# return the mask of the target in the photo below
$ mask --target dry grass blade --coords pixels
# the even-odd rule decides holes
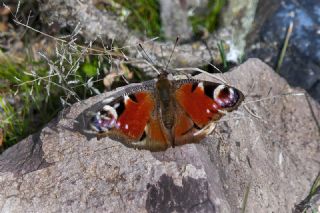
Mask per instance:
[[[251,183],[249,183],[247,187],[246,188],[246,189],[243,202],[242,204],[241,213],[245,213],[245,211],[247,204],[249,194],[251,185]]]
[[[276,72],[279,73],[281,66],[283,62],[284,56],[285,56],[289,41],[290,38],[293,30],[293,22],[290,22],[284,43],[283,47],[281,51],[281,52],[276,68]]]
[[[256,100],[252,100],[243,102],[242,105],[246,105],[249,104],[263,101],[270,100],[283,97],[288,96],[305,96],[305,93],[301,92],[302,93],[288,93],[276,95],[264,98],[263,98]]]
[[[305,199],[295,206],[294,213],[297,212],[310,212],[306,210],[311,210],[312,213],[313,211],[310,206],[310,200],[315,196],[320,194],[320,172],[319,172],[312,185],[310,191],[308,195]]]

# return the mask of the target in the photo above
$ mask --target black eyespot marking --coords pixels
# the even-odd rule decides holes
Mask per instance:
[[[133,94],[131,94],[127,96],[133,101],[133,102],[138,103],[138,101],[135,95]]]
[[[230,90],[229,92],[230,88],[229,87],[225,87],[220,91],[219,96],[219,98],[222,99],[233,98],[228,96],[230,96]]]
[[[234,89],[233,88],[234,93],[233,96],[234,102],[236,102],[240,99],[240,95],[238,90]]]
[[[228,107],[232,107],[232,106],[236,105],[240,97],[240,96],[237,90],[232,88],[230,88],[234,91],[231,93],[229,92],[230,101],[229,102]]]
[[[231,107],[235,106],[238,102],[240,98],[240,96],[239,91],[233,88],[227,87],[223,89],[222,89],[219,94],[217,102],[218,101],[220,105],[221,106],[225,108]]]
[[[101,116],[102,115],[108,117],[110,113],[110,112],[103,109],[100,111]]]
[[[99,121],[96,116],[92,116],[94,117],[91,117],[90,122],[90,124],[94,126],[96,128],[93,130],[100,132],[98,133],[102,133],[103,132],[101,127],[100,126]]]
[[[214,92],[214,91],[217,87],[219,85],[214,85],[208,84],[210,85],[205,85],[204,87],[204,91],[205,95],[211,98],[213,98]]]
[[[116,124],[117,116],[115,110],[109,105],[105,105],[102,110],[98,112],[92,117],[91,116],[90,125],[91,129],[99,133],[102,133],[107,131],[113,128],[117,128],[117,122]]]
[[[191,92],[192,92],[197,88],[198,84],[197,82],[196,82],[192,84],[192,87]]]
[[[119,116],[124,112],[125,108],[124,98],[122,97],[120,101],[114,104],[113,107],[116,111],[118,116]]]

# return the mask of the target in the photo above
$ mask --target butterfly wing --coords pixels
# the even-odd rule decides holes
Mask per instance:
[[[101,103],[89,122],[91,129],[97,132],[97,138],[108,137],[121,142],[127,146],[154,151],[164,150],[171,146],[180,145],[188,143],[197,143],[213,130],[215,125],[215,121],[219,120],[225,113],[236,109],[244,99],[243,94],[238,90],[229,86],[216,83],[191,79],[173,81],[174,88],[173,101],[175,102],[174,121],[174,125],[172,129],[165,129],[160,113],[159,103],[157,103],[155,91],[155,81],[149,82],[135,86],[131,86],[114,96],[109,97]]]
[[[179,113],[177,113],[176,122],[174,131],[175,143],[177,145],[188,143],[197,143],[213,130],[215,125],[214,121],[219,120],[226,112],[230,112],[236,109],[244,99],[243,94],[236,88],[217,83],[205,81],[201,81],[194,79],[177,80],[176,82],[177,88],[175,94],[175,98],[177,102],[177,106]]]
[[[158,150],[164,150],[168,147],[170,143],[164,135],[160,124],[156,108],[157,106],[153,93],[154,83],[150,82],[143,85],[136,86],[119,93],[117,97],[108,97],[103,103],[98,111],[91,117],[90,124],[90,128],[96,132],[98,138],[109,137],[122,143],[130,147],[133,147],[141,149]]]

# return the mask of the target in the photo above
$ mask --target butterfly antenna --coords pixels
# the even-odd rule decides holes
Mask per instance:
[[[175,49],[179,40],[179,37],[177,37],[172,51],[168,61],[165,67],[165,70],[167,70],[167,68],[170,63]]]
[[[153,60],[152,60],[144,49],[142,45],[139,43],[138,45],[141,49],[145,56],[148,62],[152,64],[155,64]]]
[[[152,60],[144,49],[142,45],[139,43],[138,45],[141,49],[144,54],[146,61],[146,63],[150,66],[151,66],[152,69],[156,72],[158,73],[156,74],[160,74],[160,72],[157,68],[156,69],[154,65],[155,65],[154,61]]]

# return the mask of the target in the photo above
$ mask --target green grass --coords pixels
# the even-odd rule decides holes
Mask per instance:
[[[218,47],[219,51],[223,66],[224,69],[227,69],[228,67],[226,58],[225,49],[223,41],[221,41],[218,43]]]
[[[111,11],[117,15],[120,19],[122,21],[126,22],[129,28],[142,33],[149,37],[162,37],[161,26],[160,11],[159,2],[155,0],[138,0],[134,1],[120,0],[114,0],[109,2],[108,6],[97,7],[106,10]]]
[[[1,119],[0,126],[4,131],[4,148],[11,146],[25,137],[35,132],[52,119],[63,107],[96,94],[103,90],[103,86],[102,81],[96,81],[101,78],[100,71],[104,66],[108,66],[108,64],[101,65],[99,57],[87,57],[75,54],[71,56],[70,61],[73,56],[72,63],[66,60],[61,63],[61,59],[57,58],[48,61],[36,62],[30,59],[20,63],[0,52],[0,82],[0,117]],[[54,67],[58,70],[53,69],[49,67]]]
[[[290,38],[292,33],[293,27],[293,22],[291,22],[287,30],[286,36],[284,42],[283,46],[281,50],[279,58],[276,66],[275,70],[278,74],[280,71],[280,69],[282,64],[287,51],[288,46]]]
[[[112,1],[108,1],[108,4],[103,6],[98,6],[98,8],[107,10],[111,11],[117,15],[119,19],[126,22],[129,28],[142,33],[149,37],[157,37],[164,38],[163,33],[161,29],[160,6],[158,0],[138,0],[134,1],[118,0],[114,0]],[[205,29],[211,33],[217,28],[220,14],[222,9],[226,5],[226,0],[209,0],[206,8],[208,8],[205,13],[200,13],[194,14],[190,16],[190,22],[193,28],[193,32],[197,34]]]
[[[211,33],[212,32],[217,28],[220,14],[222,9],[225,5],[226,4],[226,0],[209,0],[208,3],[206,13],[198,14],[196,14],[190,17],[191,25],[192,23],[194,33],[196,33],[196,34],[204,29]]]
[[[317,212],[317,210],[312,208],[311,209],[310,201],[313,197],[320,193],[320,172],[319,172],[313,183],[309,192],[308,196],[295,207],[296,212],[302,212],[306,213],[311,212]]]
[[[3,111],[1,114],[2,121],[0,126],[4,131],[5,136],[4,143],[5,148],[12,145],[22,138],[35,131],[38,126],[52,118],[52,115],[43,113],[46,111],[50,111],[49,109],[52,103],[48,102],[44,105],[45,95],[41,84],[23,84],[20,86],[16,86],[24,82],[32,81],[33,78],[31,74],[27,71],[29,68],[36,69],[38,74],[46,72],[41,64],[33,64],[28,62],[18,63],[1,52],[0,57],[0,77],[3,81],[1,87],[0,105]],[[38,112],[42,120],[38,125],[39,120],[34,118],[33,119],[33,114]],[[52,107],[56,107],[53,104]]]

